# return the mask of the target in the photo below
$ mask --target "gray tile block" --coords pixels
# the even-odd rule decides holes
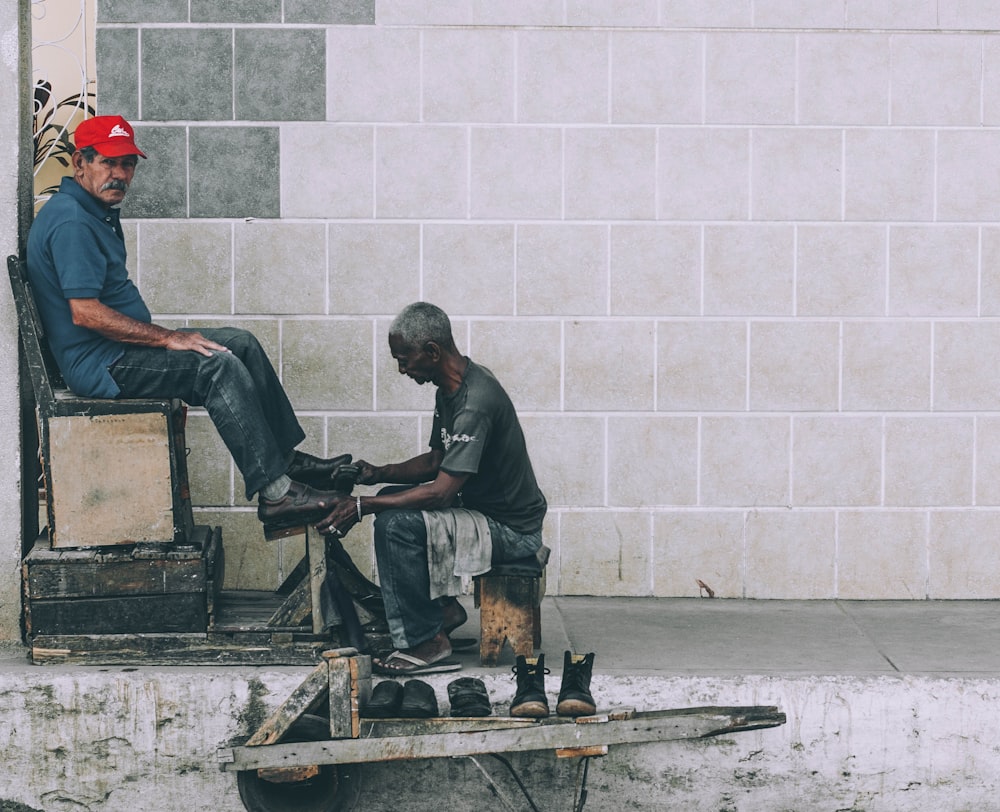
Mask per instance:
[[[185,127],[136,126],[136,143],[148,157],[140,160],[132,185],[122,206],[122,216],[132,218],[171,218],[187,216],[186,165],[187,155]]]
[[[281,23],[281,0],[255,0],[251,2],[244,0],[191,0],[190,13],[192,22],[251,23]]]
[[[232,120],[232,33],[228,30],[202,29],[147,29],[142,32],[142,83],[141,92],[143,119],[147,120]]]
[[[138,47],[139,35],[137,29],[126,28],[118,29],[99,28],[96,32],[96,60],[97,74],[100,78],[100,93],[97,100],[97,108],[100,115],[117,114],[129,119],[138,118]]]
[[[188,22],[188,0],[98,0],[97,5],[97,23],[116,22]]]
[[[285,22],[303,24],[375,24],[375,0],[285,0]]]
[[[280,215],[280,162],[279,129],[275,127],[193,127],[190,131],[190,217],[242,218],[246,217],[275,218]]]
[[[317,30],[240,29],[236,31],[235,64],[236,120],[325,120],[326,62],[325,31]]]

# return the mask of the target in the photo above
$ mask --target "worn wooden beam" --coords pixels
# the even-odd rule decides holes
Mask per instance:
[[[312,612],[312,599],[311,586],[308,578],[303,578],[274,612],[266,624],[278,627],[299,626],[309,618]]]
[[[371,660],[369,656],[359,656],[356,649],[346,648],[324,652],[323,656],[329,666],[329,692],[330,738],[357,738],[360,734],[360,711],[371,697]]]
[[[315,666],[323,650],[329,647],[329,641],[297,640],[287,633],[177,634],[78,635],[38,635],[32,640],[31,659],[37,665],[72,664],[97,665],[298,665]]]
[[[501,716],[489,717],[443,717],[419,719],[400,718],[394,719],[368,718],[362,717],[363,732],[364,738],[389,738],[475,731],[486,731],[500,729],[513,729],[537,726],[538,722],[533,719]]]
[[[581,724],[560,720],[543,720],[525,728],[479,730],[431,735],[347,739],[254,747],[239,747],[221,751],[218,755],[226,770],[235,771],[265,768],[392,761],[447,757],[499,752],[509,752],[696,739],[778,726],[785,723],[785,714],[774,707],[707,707],[637,713],[630,719],[593,724]]]
[[[247,747],[271,744],[278,741],[302,715],[318,708],[328,696],[329,686],[329,671],[327,662],[324,659],[253,734],[246,742]]]
[[[309,583],[311,596],[312,620],[312,626],[314,634],[321,634],[324,630],[324,621],[321,596],[323,587],[327,576],[326,547],[324,536],[313,528],[307,528],[306,537],[307,554],[309,563]]]
[[[585,747],[560,748],[555,751],[556,758],[562,758],[600,757],[608,754],[608,744]],[[576,719],[576,724],[596,724],[611,721],[618,721],[632,718],[636,711],[631,708],[622,708],[605,714],[580,717]]]

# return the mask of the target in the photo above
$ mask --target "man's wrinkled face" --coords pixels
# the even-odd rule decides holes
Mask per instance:
[[[137,155],[129,155],[118,157],[108,157],[99,154],[89,163],[80,151],[73,154],[74,176],[76,181],[89,193],[107,206],[120,204],[123,200],[134,176],[138,160]]]
[[[433,380],[438,367],[434,360],[424,347],[413,347],[405,344],[399,335],[389,335],[389,345],[392,356],[396,361],[399,373],[406,375],[420,385]]]

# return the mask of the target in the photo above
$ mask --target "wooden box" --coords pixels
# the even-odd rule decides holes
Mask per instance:
[[[51,501],[55,518],[51,542],[54,548],[134,544],[144,542],[168,542],[174,539],[174,501],[171,474],[171,441],[167,415],[161,412],[59,416],[49,418],[49,467],[52,479],[47,484],[47,496]]]
[[[27,636],[45,635],[149,634],[191,632],[205,633],[209,626],[222,576],[221,530],[195,525],[188,544],[153,544],[67,550],[52,549],[44,533],[23,562],[25,622]]]

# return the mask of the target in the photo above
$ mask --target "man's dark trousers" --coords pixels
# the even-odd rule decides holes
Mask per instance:
[[[248,500],[267,484],[279,478],[287,470],[290,452],[306,437],[268,356],[253,334],[235,327],[197,329],[205,337],[229,348],[231,353],[218,352],[208,357],[195,352],[126,345],[122,357],[109,369],[124,398],[179,398],[192,406],[204,406],[243,476]]]

